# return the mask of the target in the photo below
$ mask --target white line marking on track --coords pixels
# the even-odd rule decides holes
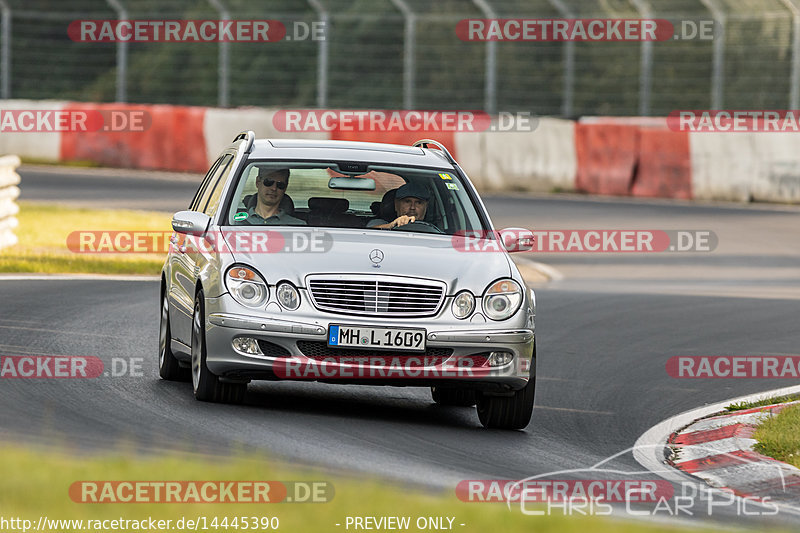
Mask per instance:
[[[85,281],[160,281],[160,276],[132,275],[113,275],[91,274],[0,274],[0,281],[35,281],[39,280],[52,281],[70,281],[74,280]]]
[[[0,328],[5,329],[13,329],[33,331],[38,331],[52,333],[86,336],[114,338],[121,338],[125,337],[130,338],[139,338],[131,335],[107,334],[88,333],[84,331],[71,331],[42,328],[35,328],[18,326],[0,325]]]
[[[536,405],[535,404],[534,409],[559,411],[581,413],[591,414],[598,415],[610,415],[612,416],[617,414],[613,412],[588,410],[569,408],[556,407],[552,407]]]

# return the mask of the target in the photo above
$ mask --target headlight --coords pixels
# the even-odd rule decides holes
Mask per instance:
[[[299,307],[300,299],[297,289],[289,282],[281,282],[276,289],[276,296],[278,301],[281,306],[288,310],[293,311]]]
[[[510,279],[505,279],[496,282],[489,286],[485,292],[482,301],[483,311],[491,320],[503,320],[508,318],[514,314],[519,308],[523,299],[523,295],[522,290],[518,283]]]
[[[225,282],[228,289],[235,300],[239,303],[245,306],[255,308],[263,306],[267,301],[269,294],[268,286],[261,276],[254,269],[241,265],[234,265],[228,271],[225,277]]]
[[[454,299],[452,305],[452,311],[455,317],[459,319],[463,319],[471,315],[475,308],[475,299],[471,292],[467,291],[461,291]]]

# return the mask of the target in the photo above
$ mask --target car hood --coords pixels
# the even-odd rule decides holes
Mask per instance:
[[[449,295],[466,288],[479,295],[492,280],[512,275],[510,260],[504,251],[472,252],[459,251],[450,236],[396,231],[293,228],[226,228],[221,231],[235,262],[248,264],[256,268],[271,286],[281,280],[288,280],[300,287],[305,287],[305,275],[317,274],[397,275],[441,280],[447,284]],[[256,239],[261,246],[246,245]]]

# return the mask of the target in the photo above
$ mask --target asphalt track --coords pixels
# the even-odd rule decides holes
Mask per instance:
[[[150,281],[76,280],[0,280],[0,355],[80,355],[100,357],[110,370],[113,358],[141,358],[143,375],[55,380],[3,379],[0,383],[0,436],[5,439],[77,448],[169,449],[218,454],[241,448],[262,450],[294,463],[369,474],[385,479],[450,490],[463,479],[518,479],[565,469],[586,468],[632,446],[641,434],[661,420],[699,406],[746,394],[797,384],[797,380],[672,379],[665,371],[666,360],[675,355],[797,355],[800,333],[797,306],[800,295],[800,208],[768,206],[699,205],[661,201],[639,202],[571,197],[490,197],[485,199],[496,225],[548,229],[708,229],[720,238],[715,252],[644,254],[530,254],[564,273],[566,279],[537,287],[537,393],[532,424],[523,433],[482,430],[473,409],[434,406],[426,389],[346,386],[307,383],[252,383],[244,406],[211,405],[194,401],[189,384],[164,382],[157,378],[158,283]],[[161,198],[158,208],[172,210],[188,203],[195,181],[127,173],[106,177],[76,178],[72,171],[25,172],[23,168],[23,199],[59,201],[140,208]],[[713,517],[757,528],[774,518],[737,516],[723,510]],[[642,470],[629,453],[614,462],[615,467],[627,471]],[[126,187],[106,186],[115,180],[125,181]],[[798,517],[778,516],[796,526]]]

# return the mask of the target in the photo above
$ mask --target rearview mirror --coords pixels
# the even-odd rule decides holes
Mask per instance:
[[[173,230],[179,233],[187,234],[200,235],[204,234],[207,230],[212,219],[203,213],[192,211],[181,211],[174,214],[172,220],[172,224]]]
[[[376,185],[375,180],[371,178],[341,177],[331,177],[328,183],[328,187],[331,189],[358,190],[376,190]]]

